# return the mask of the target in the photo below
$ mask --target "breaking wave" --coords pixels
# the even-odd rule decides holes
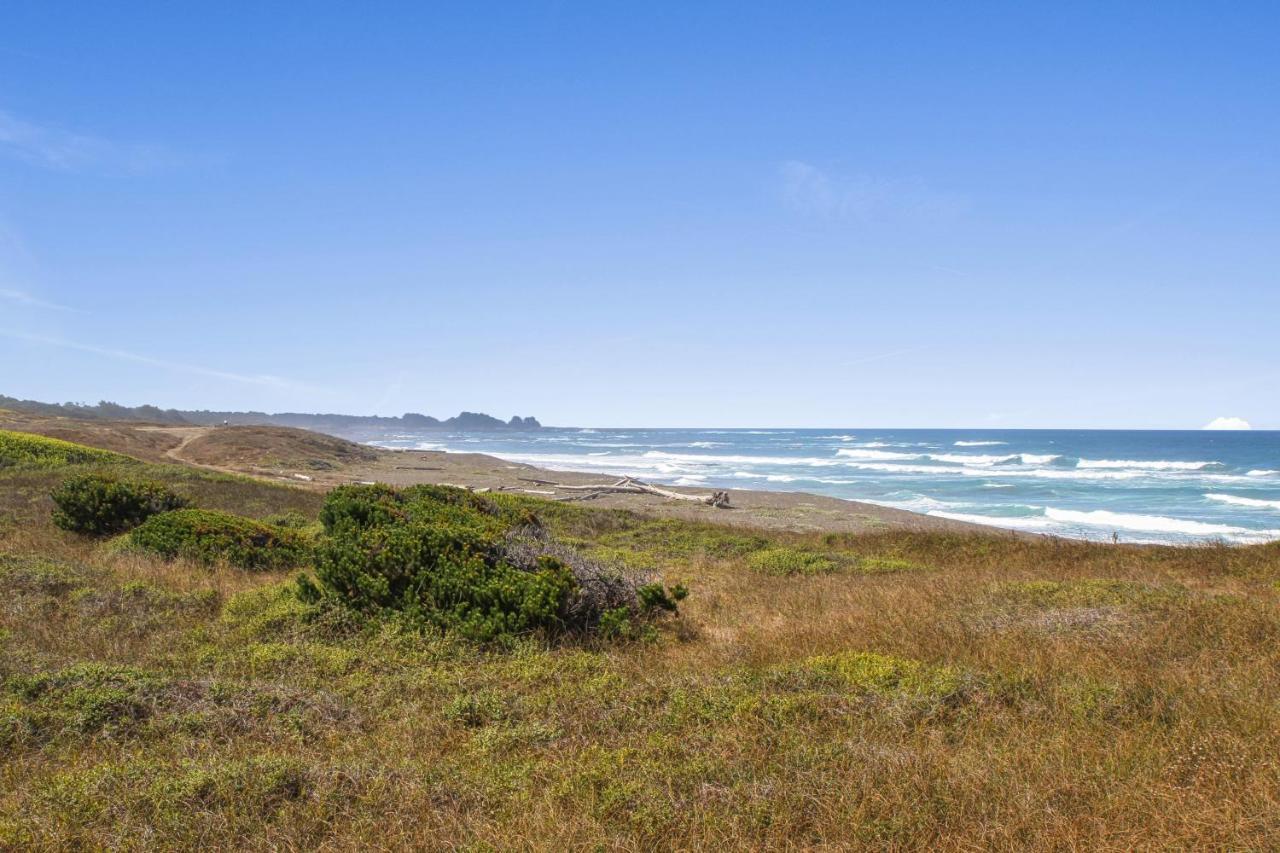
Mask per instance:
[[[1280,510],[1280,500],[1270,500],[1216,493],[1208,493],[1203,496],[1208,499],[1232,505],[1256,508]]]
[[[1214,461],[1129,460],[1117,460],[1103,459],[1095,460],[1080,458],[1077,463],[1078,468],[1119,469],[1162,470],[1193,471],[1220,464]]]

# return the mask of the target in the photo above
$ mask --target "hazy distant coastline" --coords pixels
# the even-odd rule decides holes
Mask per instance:
[[[532,430],[543,428],[537,418],[530,416],[514,416],[506,421],[484,413],[464,412],[443,420],[425,414],[409,413],[396,417],[350,415],[323,413],[270,413],[254,411],[225,411],[164,409],[151,405],[127,407],[106,400],[93,405],[77,403],[46,403],[0,395],[0,408],[33,414],[91,419],[136,420],[168,424],[208,425],[216,424],[288,426],[320,431],[366,428],[421,430],[467,431]]]

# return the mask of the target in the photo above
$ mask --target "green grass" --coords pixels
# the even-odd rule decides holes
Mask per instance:
[[[520,638],[499,649],[382,622],[320,618],[296,597],[290,571],[238,572],[107,547],[54,527],[48,493],[67,471],[29,468],[0,473],[0,616],[0,849],[790,849],[1268,849],[1279,834],[1280,650],[1280,547],[1138,548],[989,536],[889,531],[862,536],[764,532],[652,519],[611,510],[511,500],[590,553],[620,553],[692,588],[680,614],[637,643]],[[289,513],[292,531],[318,523],[320,495],[170,466],[143,466],[140,475],[160,480],[198,505],[265,517]],[[1095,608],[1132,617],[1120,630],[1097,632],[1069,619],[1042,631],[1043,616]],[[763,572],[755,563],[807,566],[814,555],[839,566],[837,571]]]
[[[132,463],[137,461],[128,456],[48,437],[0,429],[0,468],[57,468],[71,465]]]

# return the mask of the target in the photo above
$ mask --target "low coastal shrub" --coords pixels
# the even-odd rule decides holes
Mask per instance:
[[[754,552],[748,559],[748,565],[754,570],[763,574],[783,576],[824,574],[836,571],[839,567],[835,561],[826,555],[792,548],[776,547]]]
[[[810,671],[832,678],[842,687],[853,692],[889,697],[911,697],[941,702],[953,699],[960,695],[967,685],[960,672],[951,667],[929,665],[913,659],[862,651],[851,651],[811,658],[805,664]]]
[[[858,559],[858,571],[864,574],[887,574],[903,572],[924,571],[925,567],[902,558],[887,556],[870,556]]]
[[[992,591],[994,598],[1001,603],[1045,608],[1052,607],[1118,607],[1128,605],[1157,607],[1184,599],[1188,592],[1179,586],[1159,586],[1111,578],[1089,578],[1065,581],[1040,580],[1005,582],[995,586]]]
[[[874,575],[925,570],[925,567],[901,558],[888,556],[874,556],[858,557],[847,553],[835,552],[818,552],[795,548],[778,546],[764,549],[751,554],[747,559],[747,566],[761,574],[781,576],[806,576],[845,572],[869,575]]]
[[[124,479],[112,474],[90,473],[68,478],[54,490],[51,496],[56,506],[53,516],[54,523],[62,529],[96,536],[113,535],[132,529],[154,515],[185,507],[188,502],[161,483],[153,481]]]
[[[325,532],[316,549],[315,577],[300,578],[297,592],[306,603],[334,605],[367,617],[393,616],[415,626],[453,632],[484,643],[538,631],[552,633],[596,631],[603,621],[612,629],[676,609],[677,592],[656,594],[644,584],[614,568],[586,558],[550,537],[531,513],[523,507],[451,487],[421,486],[400,490],[381,485],[339,487],[331,492],[320,515]]]
[[[131,457],[54,438],[0,429],[0,468],[13,467],[51,468],[81,464],[111,464],[136,462]]]
[[[293,568],[305,563],[310,557],[309,542],[295,531],[223,512],[195,509],[182,509],[153,516],[129,534],[130,543],[169,559],[181,557],[207,564],[225,563],[240,568],[254,571]]]

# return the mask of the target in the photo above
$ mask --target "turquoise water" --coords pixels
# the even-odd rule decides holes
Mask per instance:
[[[1080,538],[1156,543],[1186,543],[1219,540],[1238,545],[1280,539],[1280,432],[969,430],[889,430],[545,429],[527,432],[478,433],[362,434],[351,437],[386,447],[481,452],[550,469],[625,474],[677,485],[803,491],[1009,528]]]

